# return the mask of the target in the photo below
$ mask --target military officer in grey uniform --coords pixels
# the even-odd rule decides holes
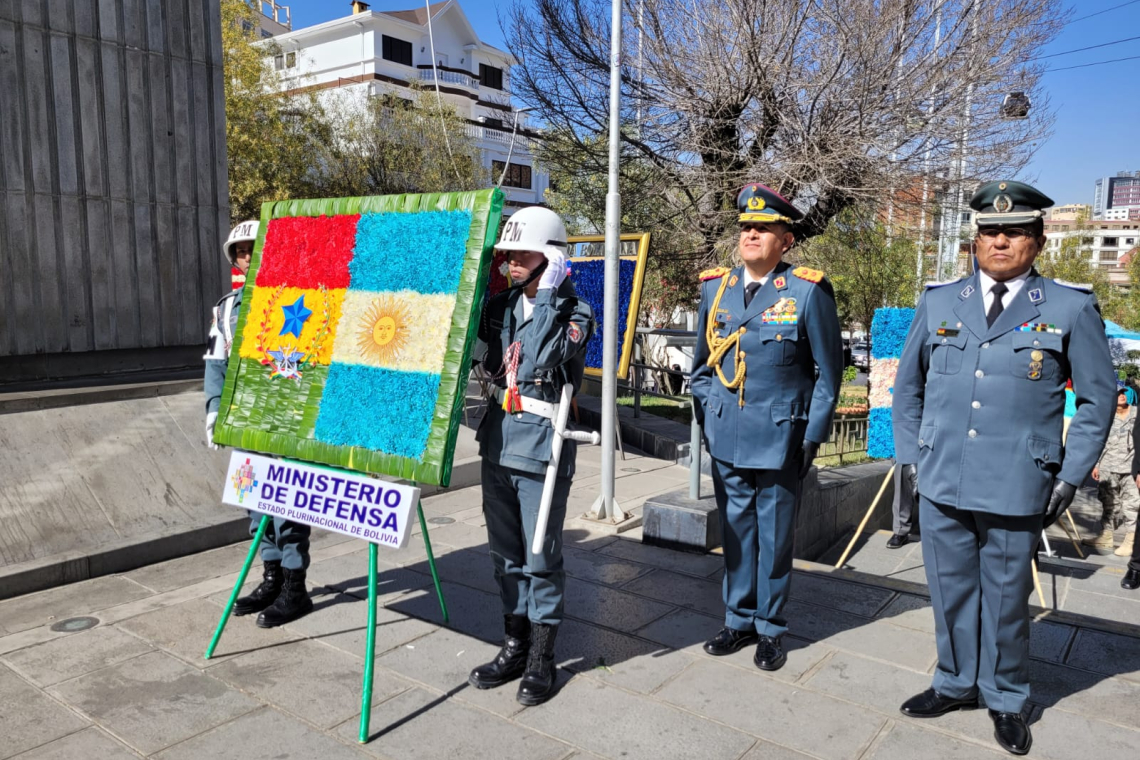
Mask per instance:
[[[495,659],[472,670],[468,683],[479,689],[494,688],[522,676],[516,697],[523,705],[538,705],[552,697],[555,681],[554,644],[562,618],[565,577],[562,554],[562,532],[576,456],[576,443],[569,439],[562,444],[546,536],[541,555],[530,554],[554,435],[553,419],[563,386],[569,382],[576,393],[583,379],[586,346],[595,328],[591,306],[577,298],[573,284],[567,277],[567,235],[560,217],[549,209],[532,207],[519,210],[507,221],[497,249],[507,252],[513,287],[487,301],[480,323],[475,358],[492,376],[494,395],[476,433],[483,462],[481,483],[489,546],[504,613],[505,643]]]
[[[931,688],[900,706],[906,716],[928,718],[977,704],[979,692],[990,712],[998,744],[1013,754],[1026,754],[1033,740],[1022,713],[1028,696],[1029,597],[1032,587],[1031,563],[1042,531],[1066,510],[1102,452],[1114,411],[1116,392],[1108,344],[1095,296],[1086,288],[1040,277],[1032,265],[1044,245],[1043,210],[1053,202],[1030,186],[1010,180],[981,185],[969,203],[976,213],[978,273],[956,282],[928,287],[919,304],[899,364],[894,393],[893,414],[897,458],[920,497],[923,553],[935,620],[938,663]],[[1066,380],[1073,379],[1077,409],[1064,444],[1062,438]]]
[[[305,585],[309,556],[310,526],[275,517],[271,519],[260,545],[260,553],[263,563],[263,580],[251,593],[238,599],[232,612],[236,617],[260,612],[255,624],[264,628],[280,626],[307,614],[314,607]],[[240,314],[244,276],[248,271],[259,225],[257,219],[240,223],[234,228],[223,247],[223,252],[232,267],[241,273],[240,283],[234,278],[235,288],[221,298],[213,310],[205,363],[204,388],[206,399],[206,444],[213,449],[219,448],[212,439],[238,318]],[[256,536],[263,514],[250,511],[250,536]]]
[[[833,290],[821,271],[787,265],[781,258],[795,242],[793,223],[804,215],[788,201],[765,185],[749,184],[738,194],[741,266],[702,273],[698,331],[691,382],[697,418],[703,426],[712,462],[715,494],[722,523],[725,565],[723,595],[726,608],[725,627],[703,646],[710,655],[728,655],[755,641],[754,665],[764,670],[777,670],[787,661],[781,638],[788,628],[783,614],[791,573],[795,519],[802,478],[808,473],[819,446],[828,439],[844,366],[842,342]]]

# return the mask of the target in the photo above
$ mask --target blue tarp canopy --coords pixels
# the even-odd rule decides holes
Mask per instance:
[[[1105,320],[1106,336],[1111,339],[1128,340],[1136,340],[1140,341],[1140,333],[1127,330],[1119,325],[1109,320]]]

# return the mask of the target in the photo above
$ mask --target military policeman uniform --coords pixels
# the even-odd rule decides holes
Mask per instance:
[[[313,605],[305,587],[306,573],[309,561],[310,526],[275,517],[267,528],[259,548],[263,564],[263,581],[252,593],[237,600],[233,612],[239,616],[258,613],[257,626],[274,627],[291,621],[311,611]],[[220,299],[213,309],[205,363],[204,387],[207,413],[206,429],[207,445],[213,449],[220,448],[213,441],[213,433],[242,301],[242,288],[236,287]],[[253,219],[242,223],[233,229],[223,248],[227,260],[237,270],[234,246],[240,242],[252,243],[256,239],[259,222]],[[255,537],[263,515],[250,510],[250,536]]]
[[[482,494],[491,557],[503,607],[506,642],[494,661],[473,670],[468,681],[477,688],[492,688],[523,675],[517,699],[525,705],[540,704],[552,694],[554,682],[553,651],[557,629],[562,620],[565,579],[562,555],[562,531],[576,458],[576,442],[567,439],[562,444],[545,542],[541,555],[530,554],[554,435],[553,419],[563,386],[569,382],[576,393],[583,379],[586,347],[595,325],[591,306],[576,296],[574,285],[566,276],[566,231],[559,217],[549,209],[534,207],[517,211],[506,224],[499,250],[543,252],[548,260],[528,281],[488,299],[480,323],[475,358],[491,376],[492,398],[477,431],[482,467]],[[526,286],[541,276],[534,299],[527,298]]]
[[[956,282],[929,286],[921,298],[900,361],[894,389],[893,420],[898,463],[907,468],[920,496],[923,553],[935,620],[938,663],[931,689],[905,702],[902,713],[918,718],[976,705],[979,691],[993,718],[997,742],[1014,754],[1026,753],[1032,740],[1021,713],[1028,697],[1029,596],[1032,588],[1031,563],[1044,525],[1058,518],[1099,457],[1114,413],[1116,395],[1109,349],[1095,296],[1085,288],[1041,277],[1032,266],[1033,248],[1026,247],[1025,270],[999,272],[1004,280],[994,280],[985,270],[1017,256],[1015,240],[1034,247],[1042,233],[1042,210],[1053,202],[1028,185],[1007,181],[984,184],[971,200],[979,230],[979,273]],[[1078,402],[1066,443],[1062,442],[1066,381],[1072,378]],[[989,259],[995,249],[984,244],[1010,230],[1003,258]]]
[[[765,670],[778,669],[786,660],[780,641],[788,626],[783,615],[792,567],[794,526],[801,481],[820,443],[827,442],[843,370],[842,340],[832,288],[820,271],[787,265],[781,258],[766,275],[755,278],[746,266],[702,272],[698,333],[691,384],[698,420],[703,426],[712,465],[716,499],[722,523],[725,564],[723,596],[726,607],[725,629],[704,646],[708,653],[722,656],[758,639],[755,664]],[[747,185],[737,197],[744,234],[750,224],[771,225],[781,234],[804,215],[789,202],[762,184]]]

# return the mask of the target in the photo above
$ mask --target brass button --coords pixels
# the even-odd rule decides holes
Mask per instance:
[[[782,340],[783,339],[781,334],[777,334],[776,336],[776,340],[777,342],[781,342]]]

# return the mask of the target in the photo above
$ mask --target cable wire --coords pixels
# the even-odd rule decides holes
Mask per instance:
[[[1140,0],[1130,0],[1130,1],[1099,11],[1077,18],[1067,22],[1069,24],[1084,20],[1096,16],[1127,6],[1135,4],[1140,1]]]
[[[1070,66],[1057,68],[1046,69],[1044,73],[1082,68],[1103,65],[1113,63],[1140,59],[1140,55],[1128,57],[1108,60]]]
[[[455,160],[450,143],[448,131],[444,116],[442,100],[439,83],[439,74],[436,59],[432,24],[430,0],[425,0],[425,5],[430,49],[432,60],[432,69],[437,99],[437,106],[445,145],[458,182],[462,185],[462,178]]]
[[[1047,55],[1036,56],[1027,60],[1039,60],[1071,54],[1104,47],[1120,44],[1131,41],[1140,40],[1140,36],[1137,36],[1128,38],[1100,44]]]

